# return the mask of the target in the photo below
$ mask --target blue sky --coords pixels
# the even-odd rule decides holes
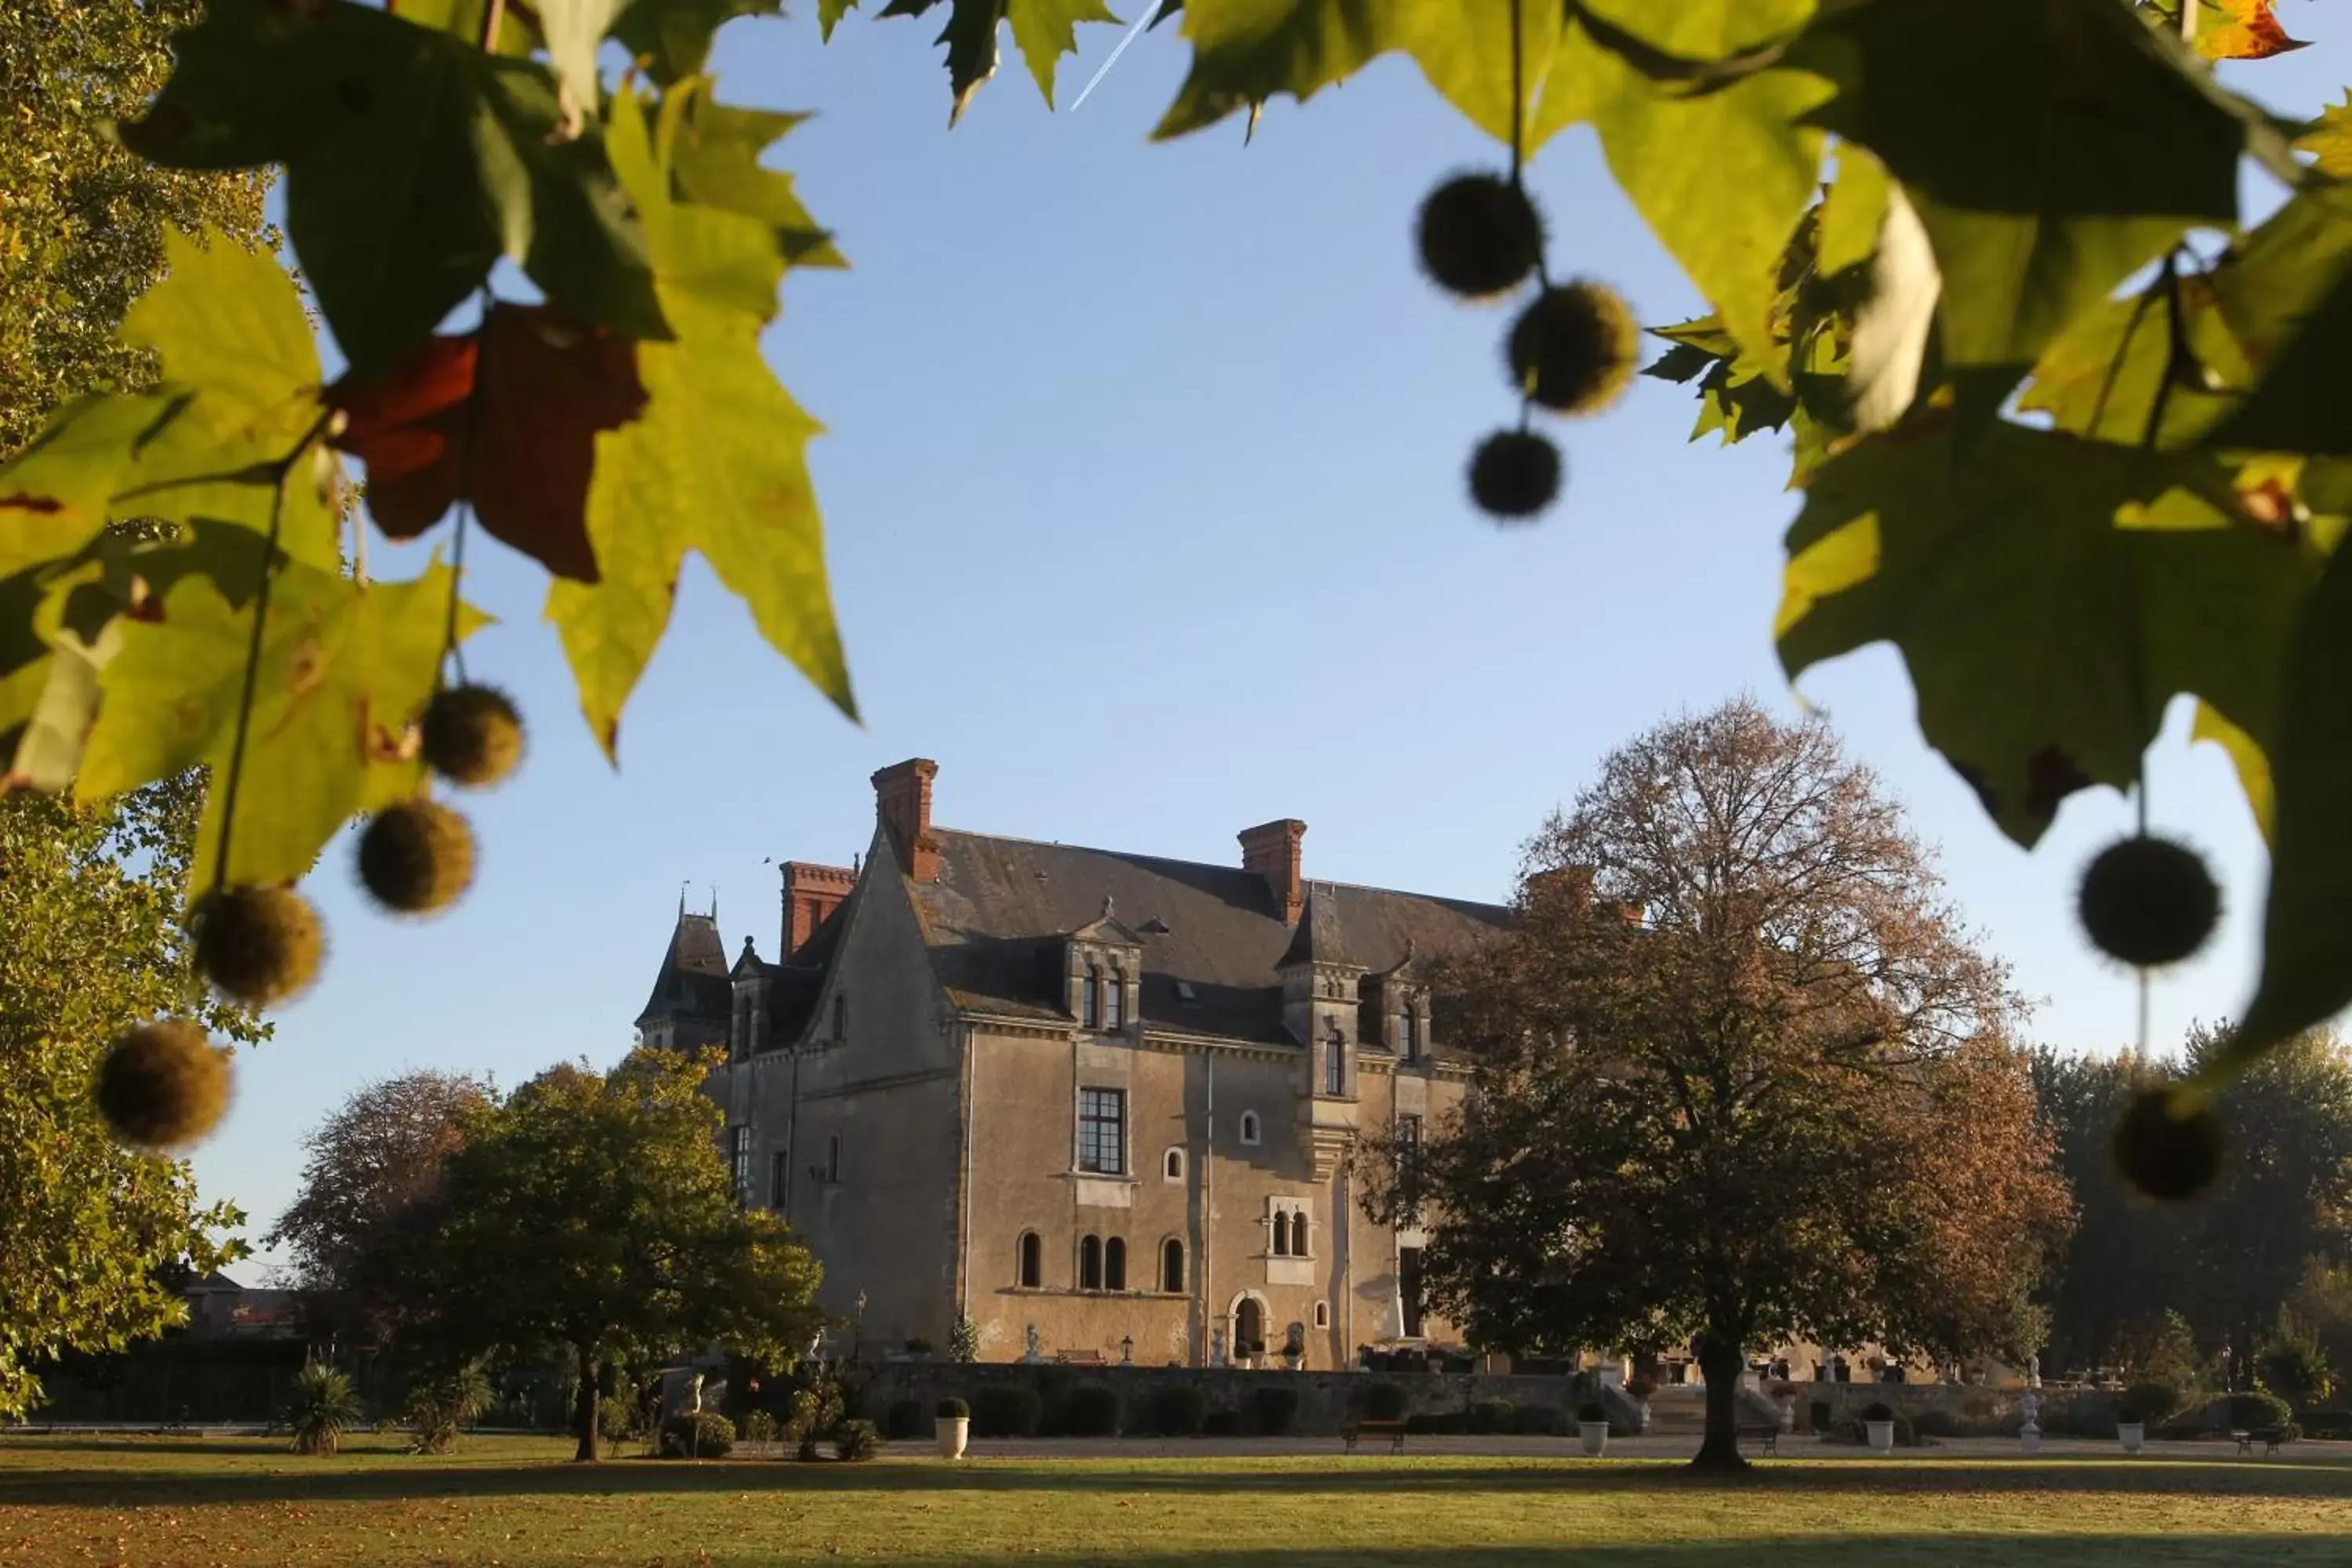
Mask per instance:
[[[617,774],[592,743],[541,605],[544,575],[481,539],[471,595],[502,619],[468,647],[471,669],[514,690],[532,727],[530,762],[506,788],[466,802],[482,844],[479,880],[463,905],[429,924],[392,922],[360,900],[340,844],[310,879],[333,940],[325,978],[243,1062],[232,1116],[194,1160],[203,1189],[247,1207],[257,1237],[293,1194],[303,1133],[363,1082],[428,1065],[517,1079],[565,1057],[608,1062],[625,1050],[680,900],[717,903],[730,951],[749,933],[773,957],[779,910],[772,858],[845,863],[869,841],[874,769],[913,754],[938,760],[937,820],[952,826],[1234,864],[1238,829],[1283,815],[1306,819],[1308,875],[1487,900],[1507,897],[1520,844],[1617,742],[1664,717],[1746,690],[1795,712],[1769,642],[1790,500],[1778,443],[1686,444],[1696,408],[1686,390],[1644,380],[1614,413],[1563,429],[1570,472],[1565,501],[1538,527],[1501,533],[1469,509],[1460,474],[1472,441],[1512,415],[1496,353],[1507,316],[1454,306],[1416,275],[1408,234],[1420,195],[1446,173],[1501,159],[1401,60],[1388,60],[1306,107],[1273,105],[1246,149],[1238,121],[1169,146],[1145,140],[1182,73],[1172,26],[1140,39],[1078,113],[1047,111],[1013,51],[952,133],[935,24],[852,16],[823,47],[808,5],[793,21],[734,24],[718,53],[722,97],[817,113],[778,157],[855,269],[793,275],[769,350],[790,388],[830,429],[811,449],[837,603],[865,724],[850,724],[803,683],[698,564],[689,570],[668,638],[624,719]],[[2011,847],[1918,735],[1900,660],[1880,647],[1813,671],[1802,688],[1909,807],[1969,918],[2039,1005],[2033,1035],[2061,1047],[2109,1051],[2135,1036],[2136,983],[2086,949],[2070,916],[2074,875],[2129,813],[2112,791],[2078,795],[2034,855]],[[2262,847],[2223,760],[2176,715],[2152,764],[2155,818],[2213,855],[2231,906],[2221,939],[2154,992],[2154,1039],[2239,1006],[2252,983]],[[1703,308],[1607,177],[1588,130],[1547,147],[1531,172],[1553,233],[1552,268],[1612,281],[1655,323]],[[2303,113],[2336,96],[2342,50],[2325,47],[2235,73],[2249,90]],[[1066,104],[1117,42],[1117,29],[1089,27],[1060,81]],[[2284,18],[2298,35],[2344,37],[2340,14],[2297,5]],[[377,574],[407,575],[422,558],[377,544]]]

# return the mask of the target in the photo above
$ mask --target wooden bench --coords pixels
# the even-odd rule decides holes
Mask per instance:
[[[1354,1453],[1360,1438],[1368,1435],[1375,1436],[1385,1436],[1390,1439],[1391,1453],[1402,1453],[1407,1423],[1402,1418],[1363,1418],[1346,1423],[1341,1429],[1346,1451]]]
[[[2231,1435],[2237,1446],[2237,1453],[2242,1456],[2251,1455],[2253,1444],[2260,1441],[2263,1446],[2263,1458],[2275,1457],[2285,1437],[2284,1428],[2277,1426],[2231,1431]]]
[[[1760,1440],[1764,1453],[1777,1457],[1777,1442],[1781,1430],[1777,1422],[1744,1421],[1735,1424],[1735,1444],[1752,1440]]]
[[[1107,1364],[1105,1355],[1098,1350],[1093,1349],[1061,1350],[1055,1354],[1056,1363],[1062,1364],[1101,1365]]]

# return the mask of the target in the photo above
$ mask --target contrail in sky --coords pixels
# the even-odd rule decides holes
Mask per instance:
[[[1161,8],[1161,0],[1142,0],[1137,18],[1111,54],[1086,85],[1070,108],[1074,114],[1135,39]]]

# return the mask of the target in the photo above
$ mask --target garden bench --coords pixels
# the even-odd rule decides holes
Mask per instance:
[[[1735,1424],[1735,1443],[1759,1440],[1764,1453],[1777,1457],[1777,1441],[1781,1430],[1777,1422],[1753,1421]]]
[[[2285,1437],[2284,1428],[2277,1426],[2231,1431],[2231,1435],[2237,1445],[2237,1452],[2241,1455],[2251,1455],[2253,1443],[2260,1442],[2263,1445],[2263,1458],[2275,1457]]]
[[[1356,1450],[1360,1438],[1365,1436],[1385,1436],[1390,1439],[1391,1453],[1402,1453],[1407,1424],[1402,1419],[1364,1418],[1349,1422],[1343,1426],[1342,1432],[1346,1451],[1352,1452]]]

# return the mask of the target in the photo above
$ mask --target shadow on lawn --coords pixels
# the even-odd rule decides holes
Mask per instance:
[[[960,1492],[1241,1496],[1275,1493],[1293,1503],[1359,1494],[1455,1493],[1477,1489],[1520,1493],[1643,1490],[1659,1496],[1736,1490],[1768,1505],[1776,1497],[1851,1499],[1858,1508],[1901,1507],[1903,1500],[1993,1494],[2144,1494],[2191,1491],[2222,1507],[2270,1498],[2352,1498],[2352,1466],[2281,1462],[2045,1459],[2038,1462],[1766,1463],[1737,1479],[1693,1476],[1677,1465],[1564,1461],[1511,1465],[1434,1465],[1337,1459],[1328,1464],[1262,1468],[1116,1459],[1088,1464],[992,1458],[957,1467],[921,1462],[859,1466],[752,1461],[698,1463],[630,1458],[596,1465],[438,1462],[383,1451],[318,1462],[315,1473],[280,1445],[217,1443],[140,1448],[271,1461],[269,1470],[14,1468],[0,1471],[0,1505],[237,1504],[282,1501],[393,1500],[471,1497],[864,1492],[910,1496]]]
[[[1359,1547],[1322,1552],[1292,1549],[1209,1553],[1091,1552],[1023,1557],[1036,1568],[1116,1563],[1134,1568],[1172,1568],[1176,1564],[1202,1564],[1208,1568],[1551,1568],[1564,1562],[1611,1568],[1753,1568],[1760,1561],[1802,1562],[1813,1568],[1885,1568],[1885,1564],[1935,1564],[1941,1568],[2014,1568],[2024,1561],[2063,1563],[2074,1568],[2124,1568],[2153,1563],[2167,1568],[2235,1568],[2251,1558],[2288,1568],[2341,1564],[2346,1559],[2340,1538],[2253,1537],[2216,1533],[2172,1534],[2155,1539],[2081,1532],[2007,1534],[1907,1531],[1879,1533],[1859,1527],[1853,1534],[1775,1536],[1727,1541],[1639,1544],[1565,1542],[1558,1546]],[[900,1568],[969,1568],[971,1559],[896,1558]],[[727,1564],[744,1560],[719,1557],[712,1561]]]

